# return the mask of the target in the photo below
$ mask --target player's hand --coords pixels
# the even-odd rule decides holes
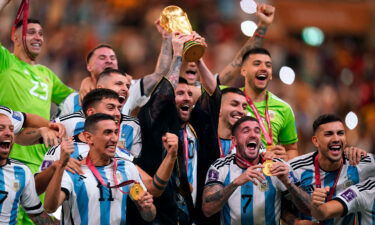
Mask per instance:
[[[237,186],[241,186],[249,181],[250,181],[256,185],[259,183],[262,183],[265,179],[264,175],[263,174],[259,169],[265,167],[262,165],[253,165],[255,166],[250,166],[247,170],[238,177],[233,180],[233,184]],[[255,181],[258,180],[259,182]]]
[[[49,122],[48,127],[51,129],[56,131],[57,133],[58,131],[58,137],[61,138],[65,136],[66,135],[66,131],[65,126],[61,123]]]
[[[87,77],[82,80],[79,92],[79,100],[81,105],[82,103],[82,101],[85,96],[92,90],[96,88],[96,85],[93,83],[91,78],[89,77]]]
[[[72,158],[70,157],[68,162],[67,163],[66,170],[72,173],[76,173],[77,174],[82,175],[84,174],[81,168],[82,161],[76,160],[78,159]]]
[[[271,166],[270,171],[273,176],[279,177],[277,178],[285,184],[290,183],[288,175],[289,169],[288,165],[282,162],[273,162],[273,164]]]
[[[157,27],[158,32],[161,34],[164,39],[167,39],[172,38],[172,34],[165,29],[160,25],[160,19],[158,19],[154,22],[156,29]]]
[[[196,41],[200,43],[206,47],[207,47],[207,42],[206,44],[205,38],[204,38],[194,31],[192,33],[192,40]]]
[[[54,146],[59,144],[58,137],[58,132],[49,128],[45,127],[40,127],[42,128],[38,128],[38,129],[43,140],[43,142],[47,148]]]
[[[367,156],[367,152],[365,150],[355,147],[345,147],[344,151],[345,157],[349,160],[349,164],[352,165],[358,165],[362,157],[363,157]]]
[[[261,153],[263,159],[266,160],[272,160],[277,157],[276,156],[272,151],[268,151],[269,150],[265,151],[266,152]]]
[[[150,210],[152,208],[153,204],[153,197],[149,192],[145,191],[141,194],[141,195],[139,199],[137,201],[138,206],[142,209],[140,210]]]
[[[275,11],[275,7],[272,6],[267,4],[257,4],[257,10],[256,15],[258,19],[258,27],[261,26],[268,26],[273,23]]]
[[[63,137],[61,141],[60,160],[62,166],[65,167],[67,164],[69,160],[71,155],[74,151],[74,146],[73,142],[72,137],[65,137],[67,136]]]
[[[181,34],[177,32],[174,32],[172,38],[172,43],[174,56],[182,56],[184,43],[192,39],[192,35],[187,35]]]
[[[322,188],[315,188],[314,192],[312,194],[311,198],[313,206],[318,207],[322,204],[324,204],[328,193],[330,189],[330,187],[326,186],[328,187]]]
[[[162,138],[163,145],[167,152],[167,154],[168,154],[174,158],[177,158],[178,144],[178,138],[175,134],[169,133],[167,132]]]
[[[283,159],[285,161],[289,160],[287,155],[286,150],[283,146],[279,145],[275,145],[273,146],[268,149],[267,148],[267,152],[271,152],[274,153],[275,157],[276,158]]]

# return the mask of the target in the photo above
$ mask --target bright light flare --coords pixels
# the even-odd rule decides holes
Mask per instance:
[[[256,11],[257,5],[255,1],[251,0],[241,0],[240,2],[240,6],[243,11],[248,14],[252,14],[256,13]]]
[[[254,33],[257,28],[257,25],[252,21],[246,20],[241,23],[241,30],[245,36],[252,37]]]
[[[288,85],[294,84],[293,83],[295,79],[295,73],[293,69],[289,67],[285,66],[284,66],[280,69],[279,74],[280,80],[284,83]]]
[[[353,112],[352,111],[348,113],[345,118],[345,123],[347,127],[351,130],[355,129],[357,127],[358,123],[358,119],[357,115]]]

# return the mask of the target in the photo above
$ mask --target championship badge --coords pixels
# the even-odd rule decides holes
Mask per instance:
[[[20,186],[19,182],[14,182],[13,185],[13,189],[17,192],[19,190]]]

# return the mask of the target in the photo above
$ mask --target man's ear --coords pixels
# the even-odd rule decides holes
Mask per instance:
[[[89,116],[95,114],[95,112],[94,108],[90,107],[92,108],[88,108],[86,112],[87,116]]]
[[[90,132],[86,131],[84,131],[83,134],[85,141],[88,145],[92,144],[93,142],[92,138],[92,134]]]
[[[312,136],[312,141],[313,145],[317,148],[319,147],[318,139],[317,136],[313,135],[315,136]]]

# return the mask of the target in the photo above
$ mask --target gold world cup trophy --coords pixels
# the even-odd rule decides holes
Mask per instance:
[[[161,14],[160,19],[160,25],[166,30],[171,33],[177,32],[188,35],[192,33],[192,28],[187,16],[187,15],[181,8],[177,6],[171,5],[164,8]],[[194,40],[191,40],[184,43],[183,54],[184,60],[190,62],[194,62],[200,59],[203,55],[206,47],[199,42]]]

